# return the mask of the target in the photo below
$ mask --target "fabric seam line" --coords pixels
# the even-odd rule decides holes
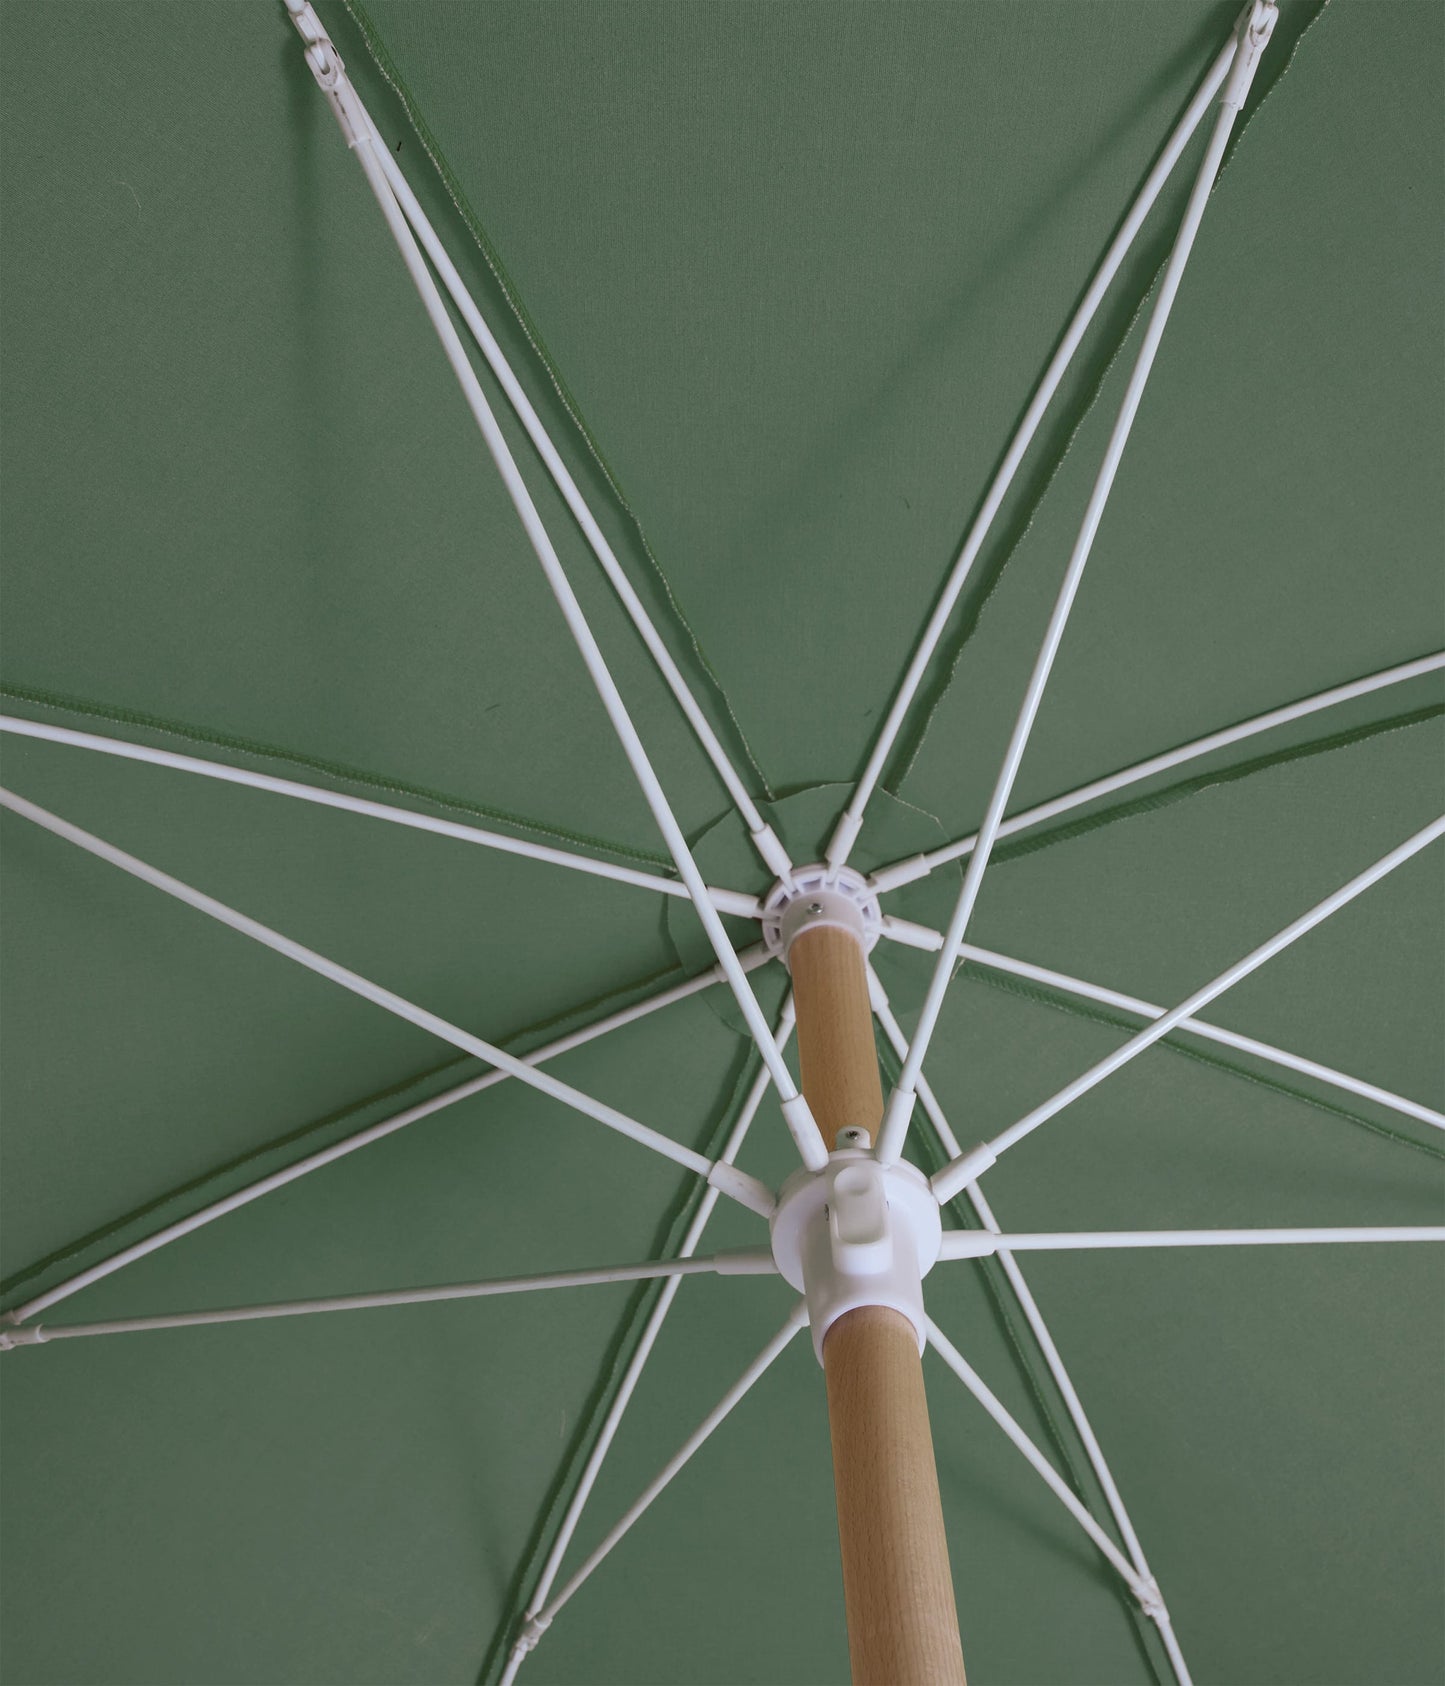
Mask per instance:
[[[517,830],[557,842],[578,845],[674,873],[673,862],[662,854],[527,819],[508,811],[386,777],[303,752],[198,727],[135,710],[43,690],[0,683],[0,695],[46,710],[109,722],[307,770],[362,787],[419,800],[447,810],[508,825]]]
[[[934,689],[925,714],[893,758],[897,770],[883,787],[896,796],[911,774],[936,715],[953,686],[964,649],[977,632],[984,613],[1015,556],[1028,535],[1078,437],[1097,407],[1109,378],[1153,296],[1169,257],[1166,253],[1149,278],[1122,333],[1089,392],[1078,417],[1030,505],[1024,524],[991,573],[985,570],[986,586],[978,600],[963,607],[961,621],[949,654],[946,675]],[[1325,12],[1330,0],[1325,0],[1299,34],[1283,66],[1251,109],[1243,113],[1227,148],[1209,197],[1213,200],[1251,124],[1287,76],[1304,41]]]
[[[697,660],[730,721],[736,741],[758,781],[762,799],[773,801],[773,792],[717,672],[703,648],[655,554],[641,522],[545,344],[540,331],[442,151],[361,0],[341,0],[381,75],[399,100],[411,126],[463,224],[477,248],[571,422],[603,476],[617,504],[633,528],[645,556],[662,587],[676,623],[687,638]]]

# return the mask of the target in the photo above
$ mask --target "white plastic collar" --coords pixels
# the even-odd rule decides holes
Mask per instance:
[[[784,1185],[770,1223],[774,1258],[782,1277],[805,1294],[815,1353],[822,1363],[823,1341],[832,1323],[849,1310],[880,1304],[898,1311],[913,1323],[921,1354],[928,1334],[921,1283],[938,1259],[942,1240],[940,1211],[925,1176],[909,1163],[882,1166],[868,1149],[867,1132],[858,1131],[862,1146],[834,1151],[822,1172],[798,1171]]]
[[[544,1633],[551,1624],[552,1616],[540,1613],[528,1615],[524,1620],[522,1628],[513,1646],[514,1654],[525,1655],[534,1650]]]
[[[831,868],[821,863],[794,869],[791,885],[781,880],[771,889],[762,906],[762,934],[770,953],[785,961],[792,942],[802,931],[828,927],[843,928],[858,938],[866,953],[876,945],[883,923],[877,897],[865,877],[851,868]]]

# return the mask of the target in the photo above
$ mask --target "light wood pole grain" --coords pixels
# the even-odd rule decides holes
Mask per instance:
[[[964,1686],[965,1676],[919,1352],[913,1326],[903,1315],[886,1307],[864,1307],[845,1313],[829,1328],[823,1347],[852,1675],[855,1686]],[[790,948],[803,1091],[829,1145],[845,1127],[863,1127],[876,1137],[883,1108],[862,944],[850,933],[834,926],[799,933]]]

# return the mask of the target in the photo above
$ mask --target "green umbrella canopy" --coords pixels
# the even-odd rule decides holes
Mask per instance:
[[[818,858],[1028,395],[1131,197],[1233,23],[1233,5],[373,4],[320,7],[349,71],[724,745],[798,862]],[[233,764],[666,874],[667,855],[376,208],[278,4],[9,4],[3,18],[4,690],[9,714]],[[490,1682],[660,1283],[61,1343],[5,1355],[4,1672],[19,1682]],[[1442,634],[1441,13],[1437,4],[1285,5],[1210,205],[1013,794],[1019,809],[1235,721],[1438,649]],[[1438,1251],[1401,1246],[1042,1254],[1022,1260],[1202,1681],[1424,1683],[1442,1678],[1442,1281]],[[483,1071],[469,1058],[7,813],[3,1266],[8,1307],[278,1167]],[[8,787],[489,1040],[523,1053],[709,964],[693,914],[648,891],[83,749],[7,737]],[[1439,673],[1381,689],[1196,760],[998,845],[969,940],[1169,1006],[1435,817],[1442,793]],[[677,1248],[697,1179],[510,1080],[242,1209],[67,1300],[55,1323],[657,1258]],[[983,1180],[1005,1230],[1438,1224],[1441,1135],[1396,1107],[1180,1032],[1045,1124]],[[821,1374],[799,1341],[558,1618],[521,1674],[531,1682],[836,1682],[847,1670]],[[997,519],[870,810],[855,858],[869,869],[978,827],[1202,145],[1196,141],[1129,257]],[[1105,1560],[941,1363],[925,1361],[966,1658],[974,1685],[1169,1679],[1157,1637]],[[1413,859],[1220,999],[1205,1017],[1428,1106],[1442,1107],[1439,846]],[[986,1140],[1121,1042],[1139,1020],[996,968],[967,965],[951,989],[925,1069],[959,1137]],[[774,1278],[684,1282],[583,1518],[576,1552],[589,1550],[784,1317],[790,1292]],[[555,1074],[711,1158],[757,1069],[731,1001],[712,988],[558,1059]],[[762,893],[770,877],[505,403],[497,411],[699,862],[712,882]],[[1098,1482],[996,1261],[938,1267],[929,1311],[1108,1527]],[[908,1031],[932,956],[883,943],[875,959]],[[739,1163],[774,1185],[796,1160],[769,1098]],[[958,890],[957,866],[884,899],[891,912],[940,926]],[[760,1246],[762,1221],[724,1200],[706,1246]],[[770,1016],[787,982],[774,963],[754,975]],[[942,1158],[923,1120],[908,1153],[931,1170]]]

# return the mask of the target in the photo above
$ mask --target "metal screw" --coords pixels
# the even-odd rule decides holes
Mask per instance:
[[[809,916],[815,916],[819,914],[823,911],[823,904],[815,901],[808,904],[806,911]]]

